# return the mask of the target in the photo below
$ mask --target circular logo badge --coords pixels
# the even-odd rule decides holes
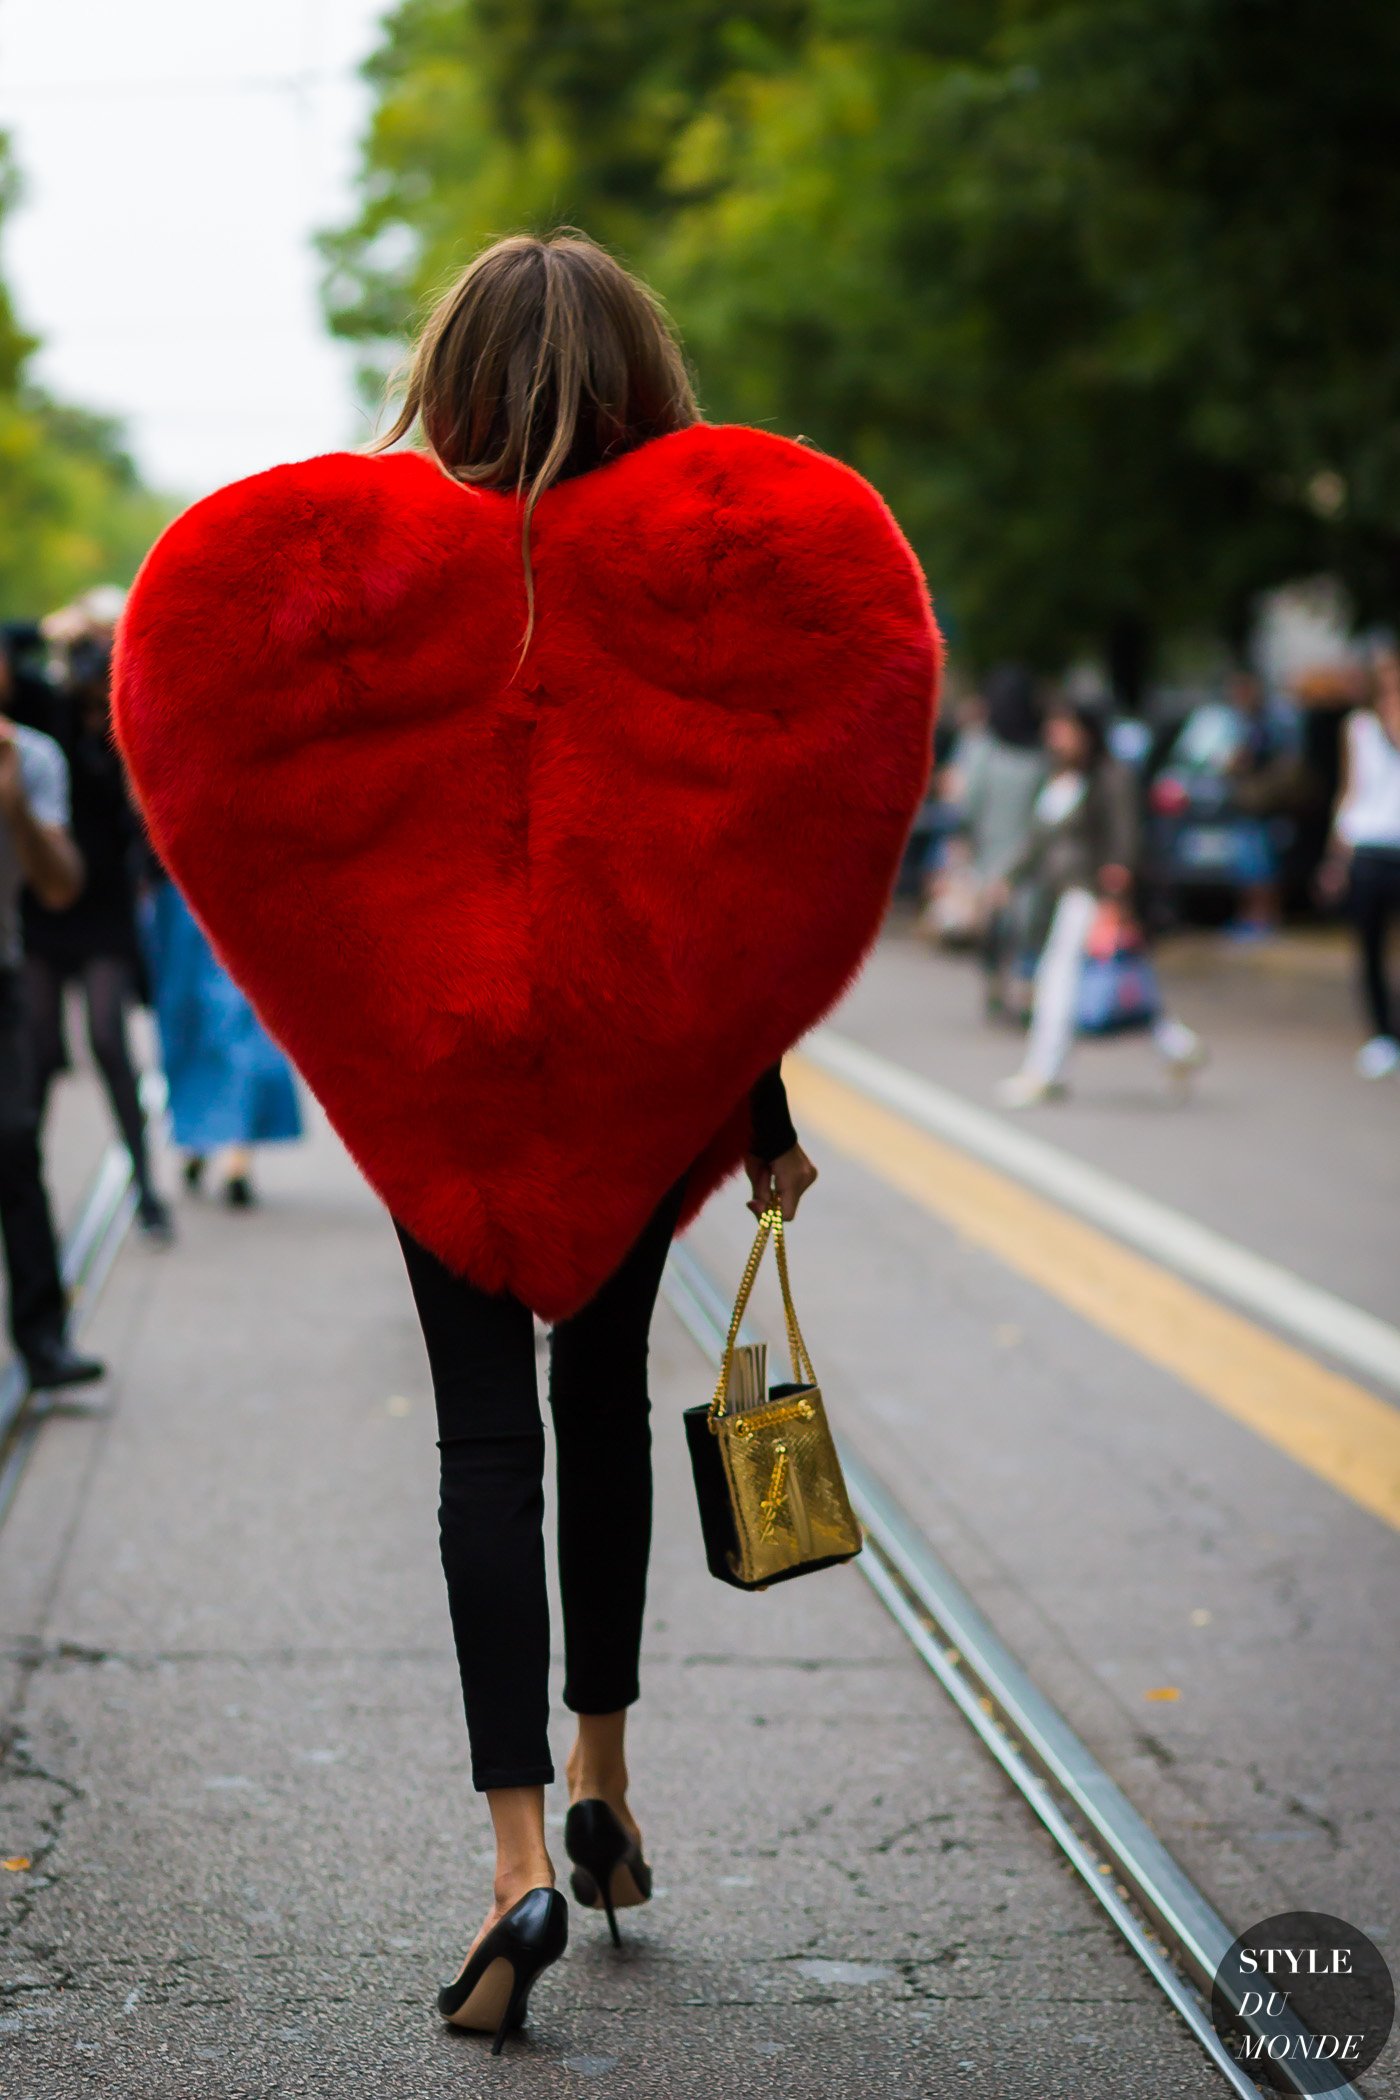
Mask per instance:
[[[1212,1993],[1212,2018],[1218,2035],[1244,2070],[1262,2084],[1279,2092],[1324,2095],[1334,2093],[1371,2067],[1387,2042],[1395,2015],[1395,1986],[1381,1953],[1364,1933],[1335,1916],[1299,1911],[1266,1918],[1236,1939],[1216,1973]]]

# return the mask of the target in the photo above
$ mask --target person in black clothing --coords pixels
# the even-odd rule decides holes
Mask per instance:
[[[11,720],[6,711],[14,690],[9,648],[0,646],[0,1220],[8,1282],[9,1326],[33,1387],[45,1389],[88,1382],[103,1375],[102,1362],[75,1351],[68,1338],[68,1308],[40,1154],[21,940],[20,894],[26,883],[57,910],[69,907],[81,892],[84,865],[68,831],[69,798],[67,769],[61,749],[49,735]]]
[[[128,1038],[127,1017],[142,976],[135,889],[139,829],[126,792],[121,762],[111,740],[109,706],[110,648],[95,636],[72,645],[66,710],[59,729],[71,776],[73,834],[86,868],[86,882],[77,903],[63,911],[52,910],[30,891],[24,906],[25,956],[38,1108],[41,1125],[52,1080],[68,1063],[64,1033],[64,991],[69,983],[80,985],[85,1002],[89,1043],[122,1137],[131,1155],[141,1229],[154,1241],[167,1242],[173,1234],[171,1215],[152,1182],[146,1128]]]

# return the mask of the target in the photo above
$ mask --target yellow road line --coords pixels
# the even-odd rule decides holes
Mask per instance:
[[[798,1055],[783,1064],[799,1128],[810,1129],[1100,1328],[1163,1369],[1372,1513],[1400,1529],[1400,1411],[1105,1234],[909,1122]]]

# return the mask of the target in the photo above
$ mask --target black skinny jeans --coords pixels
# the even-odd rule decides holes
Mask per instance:
[[[548,1742],[549,1621],[543,1536],[545,1443],[537,1393],[533,1314],[510,1294],[488,1294],[454,1274],[396,1223],[425,1339],[437,1406],[441,1463],[440,1540],[477,1789],[547,1783],[554,1777]],[[651,1457],[647,1368],[649,1328],[663,1268],[680,1210],[686,1176],[663,1199],[620,1267],[583,1309],[551,1330],[549,1389],[556,1444],[560,1583],[564,1610],[566,1707],[583,1714],[613,1713],[636,1701],[652,1514]]]
[[[32,953],[26,959],[27,986],[34,1046],[39,1122],[43,1125],[51,1083],[64,1064],[63,997],[66,983],[78,981],[85,1000],[89,1046],[107,1092],[114,1118],[130,1153],[138,1194],[144,1197],[152,1190],[145,1122],[127,1032],[127,1014],[136,1001],[131,966],[122,957],[95,955],[66,971],[41,954]]]
[[[68,1299],[61,1280],[53,1223],[43,1178],[35,1100],[32,1046],[23,974],[18,968],[0,967],[0,1222],[9,1287],[8,1300],[10,1332],[22,1355],[65,1338]]]
[[[1360,943],[1363,996],[1374,1036],[1393,1037],[1400,1033],[1400,1014],[1395,1009],[1387,977],[1386,945],[1391,918],[1400,919],[1400,849],[1358,846],[1352,855],[1350,904]]]

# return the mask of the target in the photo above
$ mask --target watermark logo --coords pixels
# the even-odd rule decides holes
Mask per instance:
[[[1370,2068],[1386,2045],[1394,2019],[1396,1990],[1384,1959],[1367,1935],[1339,1918],[1322,1913],[1300,1912],[1275,1915],[1258,1923],[1235,1940],[1217,1972],[1212,1993],[1212,2016],[1217,2033],[1244,2070],[1264,2087],[1290,2094],[1323,2095],[1336,2093]]]

